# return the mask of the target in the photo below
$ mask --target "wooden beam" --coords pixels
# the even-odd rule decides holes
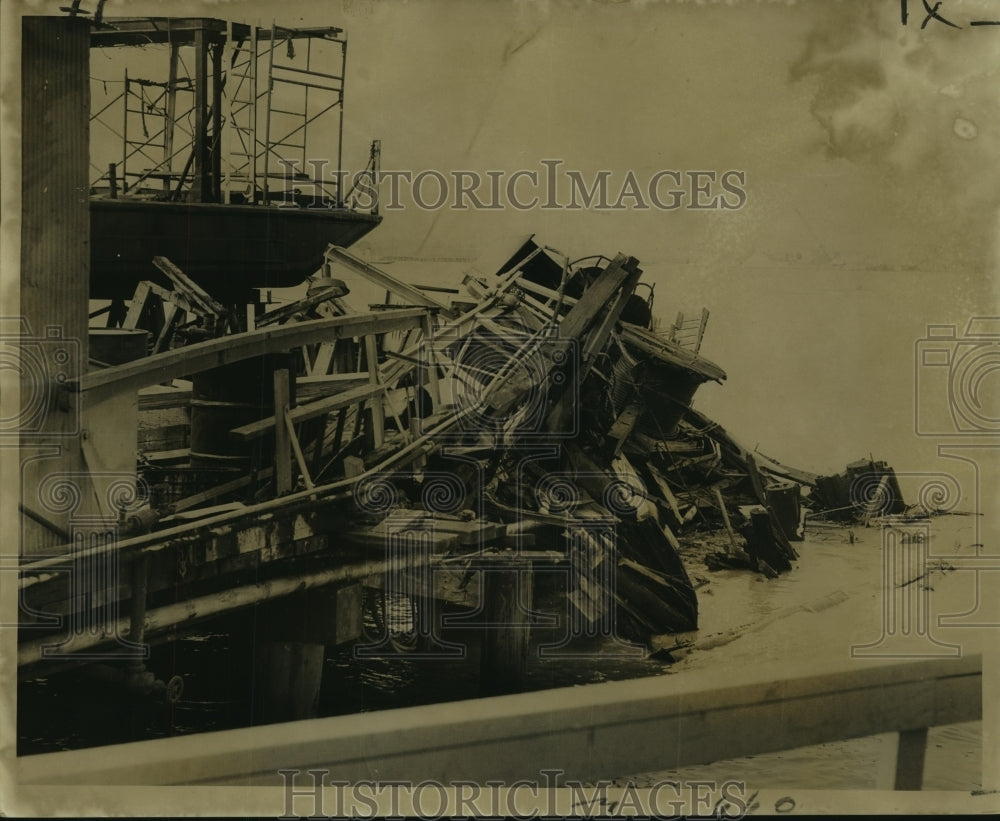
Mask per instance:
[[[559,325],[559,337],[566,339],[577,339],[593,325],[601,309],[627,280],[638,264],[638,260],[620,253],[602,272],[595,282],[590,285]]]
[[[342,284],[325,287],[303,298],[281,306],[256,318],[255,323],[256,327],[262,327],[292,318],[297,314],[305,311],[325,301],[341,297],[347,294],[349,290]]]
[[[177,388],[175,389],[165,389],[154,392],[146,392],[140,391],[138,397],[138,407],[139,411],[169,408],[180,408],[188,405],[192,397],[192,389]]]
[[[450,317],[454,315],[452,309],[447,305],[437,300],[415,287],[399,280],[386,272],[355,256],[343,248],[335,245],[329,245],[326,254],[327,259],[333,259],[372,282],[399,296],[407,304],[423,306],[435,309]]]
[[[121,325],[122,329],[136,329],[146,306],[151,293],[151,284],[142,280],[136,287],[136,289],[130,301],[129,309]]]
[[[160,256],[154,256],[152,260],[154,266],[170,279],[176,289],[183,294],[204,313],[220,316],[226,312],[225,307],[218,302],[197,283],[185,274],[182,270],[166,257]]]
[[[163,325],[157,338],[153,346],[152,353],[159,353],[167,344],[181,318],[185,315],[185,311],[178,306],[178,304],[171,300],[163,303],[164,320]]]
[[[442,399],[438,375],[438,367],[434,353],[434,329],[433,318],[428,314],[423,324],[423,335],[421,344],[426,358],[426,369],[427,384],[429,385],[432,402],[435,409],[441,405]]]
[[[327,413],[358,403],[383,392],[383,386],[378,384],[370,384],[336,394],[290,409],[289,415],[293,423],[297,424]],[[257,438],[269,432],[275,425],[275,415],[233,429],[230,434],[241,440],[245,441]]]
[[[287,351],[302,345],[335,339],[383,333],[420,326],[427,311],[423,307],[333,317],[250,331],[197,343],[92,373],[66,383],[70,391],[95,391],[124,392],[186,376],[216,367],[269,353]]]
[[[287,408],[284,414],[284,425],[302,477],[307,489],[314,490],[315,486],[310,476],[308,468],[292,422]]]
[[[368,372],[370,381],[370,387],[381,388],[382,386],[378,361],[377,345],[375,335],[368,335],[364,338]],[[381,448],[384,442],[384,409],[382,399],[380,395],[370,403],[374,448]]]
[[[623,282],[617,296],[605,313],[600,322],[590,334],[585,345],[582,359],[583,373],[589,373],[590,368],[597,356],[604,350],[612,331],[616,325],[624,309],[633,293],[642,273],[641,269],[636,268],[629,273]]]
[[[718,485],[713,485],[712,489],[714,493],[715,500],[720,510],[723,519],[724,525],[729,537],[731,549],[726,552],[734,555],[738,550],[736,538],[721,490]]]
[[[517,280],[518,287],[543,297],[550,301],[556,301],[560,298],[558,291],[547,288],[536,283],[524,277],[519,277]],[[562,298],[563,305],[568,308],[575,305],[579,300],[564,294]]]
[[[602,305],[615,294],[614,290],[608,293],[612,283],[617,283],[617,296],[588,335],[580,358],[581,375],[588,374],[597,357],[604,349],[610,336],[642,273],[633,257],[621,263],[617,260],[606,268],[601,279],[585,292],[581,300],[571,310],[559,327],[560,335],[574,333],[579,324],[575,313],[585,311],[591,289],[598,289],[596,299],[605,294]],[[550,431],[564,431],[575,405],[579,402],[580,396],[564,391],[550,411],[547,426]],[[619,271],[625,272],[620,278]]]
[[[275,493],[279,496],[290,492],[292,488],[291,447],[288,427],[283,423],[274,425],[275,435],[275,453],[274,457],[275,479]],[[273,382],[275,418],[285,420],[289,411],[290,399],[290,387],[289,370],[281,368],[273,371]]]
[[[312,491],[306,490],[281,498],[272,499],[194,522],[84,549],[76,554],[77,560],[85,560],[115,552],[122,556],[135,552],[158,552],[182,543],[201,540],[232,532],[253,522],[256,527],[263,518],[272,519],[279,514],[283,516],[295,515],[297,510],[304,509],[336,499],[348,498],[358,477],[347,477],[317,487]],[[364,470],[365,474],[377,475],[387,470],[399,469],[425,456],[427,452],[435,447],[432,443],[435,438],[459,424],[471,414],[471,410],[460,410],[438,419],[427,428],[421,437],[392,452]],[[56,554],[22,564],[19,569],[19,586],[30,586],[39,573],[45,573],[65,562],[64,554],[72,547],[66,544]]]
[[[713,362],[688,351],[678,345],[660,337],[648,330],[637,325],[622,322],[622,338],[629,344],[665,362],[690,371],[709,380],[721,382],[726,379],[726,372]]]
[[[180,513],[197,507],[220,496],[234,492],[249,484],[253,478],[249,475],[245,475],[184,498],[179,500],[172,505],[173,513]],[[172,521],[172,515],[160,520],[162,524]],[[267,470],[268,476],[271,470]]]

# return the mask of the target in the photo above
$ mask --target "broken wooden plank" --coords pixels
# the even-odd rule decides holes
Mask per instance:
[[[301,447],[287,408],[283,415],[286,431],[305,486],[310,490],[314,490],[315,486],[310,476]]]
[[[724,525],[729,537],[731,550],[727,551],[734,554],[739,550],[736,538],[724,500],[719,486],[717,484],[712,487],[717,503],[723,519]]]
[[[637,268],[639,260],[619,253],[584,293],[559,325],[559,336],[563,339],[578,339],[595,324],[602,308],[606,305],[608,301],[622,286]]]
[[[401,297],[407,304],[422,306],[435,309],[449,317],[454,315],[450,307],[428,295],[421,290],[400,280],[371,264],[355,256],[340,246],[331,245],[327,247],[326,256],[328,260],[335,260],[366,279],[384,288]]]
[[[721,382],[726,379],[726,372],[713,362],[694,354],[642,327],[622,322],[622,337],[625,342],[665,362],[685,369],[700,376],[706,380]]]
[[[138,324],[143,314],[147,307],[147,303],[151,294],[151,283],[143,281],[137,285],[127,313],[120,327],[126,329],[133,329],[138,328]]]
[[[154,256],[152,260],[154,266],[168,277],[177,289],[183,293],[205,313],[221,317],[227,313],[225,307],[217,301],[169,259],[163,256]]]
[[[680,510],[678,502],[669,485],[661,473],[651,462],[647,461],[646,466],[660,490],[679,524],[683,524],[686,520]]]
[[[192,397],[192,390],[188,388],[167,388],[157,389],[161,386],[157,386],[142,390],[138,393],[138,408],[141,411],[187,407]]]
[[[632,432],[641,414],[642,410],[638,404],[633,402],[628,404],[616,418],[608,431],[608,437],[616,442],[613,452],[615,456],[619,454],[625,441]]]
[[[281,306],[260,316],[255,319],[255,326],[258,328],[287,320],[313,308],[323,302],[346,295],[348,291],[347,287],[339,280],[335,280],[338,284],[330,285],[300,299]]]

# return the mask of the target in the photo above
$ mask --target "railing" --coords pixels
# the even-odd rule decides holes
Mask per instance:
[[[230,784],[281,787],[280,769],[323,770],[328,780],[403,779],[449,778],[475,781],[527,779],[541,783],[541,770],[561,769],[567,779],[589,780],[665,770],[893,731],[900,733],[896,789],[920,789],[927,727],[979,720],[982,716],[982,659],[977,657],[890,662],[839,662],[820,671],[778,677],[765,669],[719,688],[717,669],[482,699],[459,711],[450,703],[217,732],[102,748],[99,754],[86,750],[36,755],[17,759],[17,781],[22,784],[103,785]]]

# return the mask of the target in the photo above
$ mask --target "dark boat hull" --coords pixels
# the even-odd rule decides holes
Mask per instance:
[[[207,203],[178,203],[123,199],[91,199],[91,249],[90,294],[92,298],[130,298],[138,282],[148,279],[169,287],[169,283],[151,263],[154,256],[167,257],[217,299],[224,302],[239,302],[249,298],[253,288],[295,286],[321,266],[325,249],[332,243],[347,248],[381,223],[381,216],[340,209],[285,208]]]

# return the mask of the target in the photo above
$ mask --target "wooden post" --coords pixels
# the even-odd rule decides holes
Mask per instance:
[[[144,640],[144,627],[147,604],[148,578],[147,573],[147,560],[144,554],[136,554],[132,563],[131,584],[131,605],[129,635],[128,640],[134,644],[142,644]]]
[[[729,536],[731,548],[730,553],[736,553],[738,548],[735,535],[721,491],[716,484],[712,489],[721,512],[725,527]]]
[[[37,490],[45,479],[63,471],[75,478],[82,502],[74,512],[83,516],[102,512],[93,493],[82,448],[80,428],[91,427],[80,419],[86,409],[78,398],[60,394],[63,406],[56,405],[56,379],[68,382],[86,373],[88,365],[88,310],[90,247],[90,226],[88,164],[90,22],[82,17],[27,16],[9,18],[11,38],[15,25],[21,33],[20,76],[12,71],[6,89],[13,98],[17,85],[21,86],[20,129],[22,149],[10,154],[20,158],[20,266],[19,308],[5,301],[5,354],[23,344],[27,357],[40,339],[39,354],[65,356],[65,362],[49,358],[43,374],[22,359],[20,368],[4,367],[13,382],[19,379],[24,422],[39,424],[21,444],[20,463],[9,450],[4,453],[4,467],[27,508],[36,508],[42,503]],[[48,553],[61,544],[57,535],[28,518],[22,518],[20,532],[11,520],[7,536],[14,551]],[[51,511],[54,524],[70,533],[70,505],[59,512]],[[38,416],[28,414],[27,408],[38,408]],[[119,428],[124,439],[129,433]]]
[[[485,607],[485,621],[480,670],[480,695],[492,695],[519,692],[523,689],[523,681],[526,670],[530,633],[530,626],[527,622],[533,596],[533,576],[530,563],[502,568],[483,569],[483,600]]]
[[[129,619],[129,629],[128,642],[140,646],[144,644],[144,637],[148,587],[147,560],[143,554],[136,554],[131,567],[131,607]],[[144,662],[145,653],[134,647],[135,655],[126,666],[124,680],[130,686],[141,688],[144,683],[151,683],[152,677],[147,674]]]
[[[921,790],[925,759],[928,728],[924,728],[899,732],[895,778],[895,790]]]
[[[381,395],[375,395],[370,403],[374,449],[380,448],[384,442],[384,409]],[[372,334],[367,334],[365,338],[365,349],[370,383],[374,385],[380,384],[380,376],[378,363],[376,337]]]
[[[315,717],[321,687],[325,646],[321,644],[296,641],[265,641],[256,648],[255,662],[258,685],[257,692],[259,716],[264,722],[279,721],[290,721]]]
[[[423,321],[424,348],[427,359],[427,379],[430,391],[435,411],[442,405],[435,353],[433,345],[434,331],[433,327],[434,319],[429,313]]]
[[[290,397],[289,374],[288,370],[284,368],[277,368],[273,374],[275,417],[275,458],[274,462],[275,472],[275,491],[277,496],[290,492],[292,488],[291,445],[287,426],[282,422],[289,409]]]

